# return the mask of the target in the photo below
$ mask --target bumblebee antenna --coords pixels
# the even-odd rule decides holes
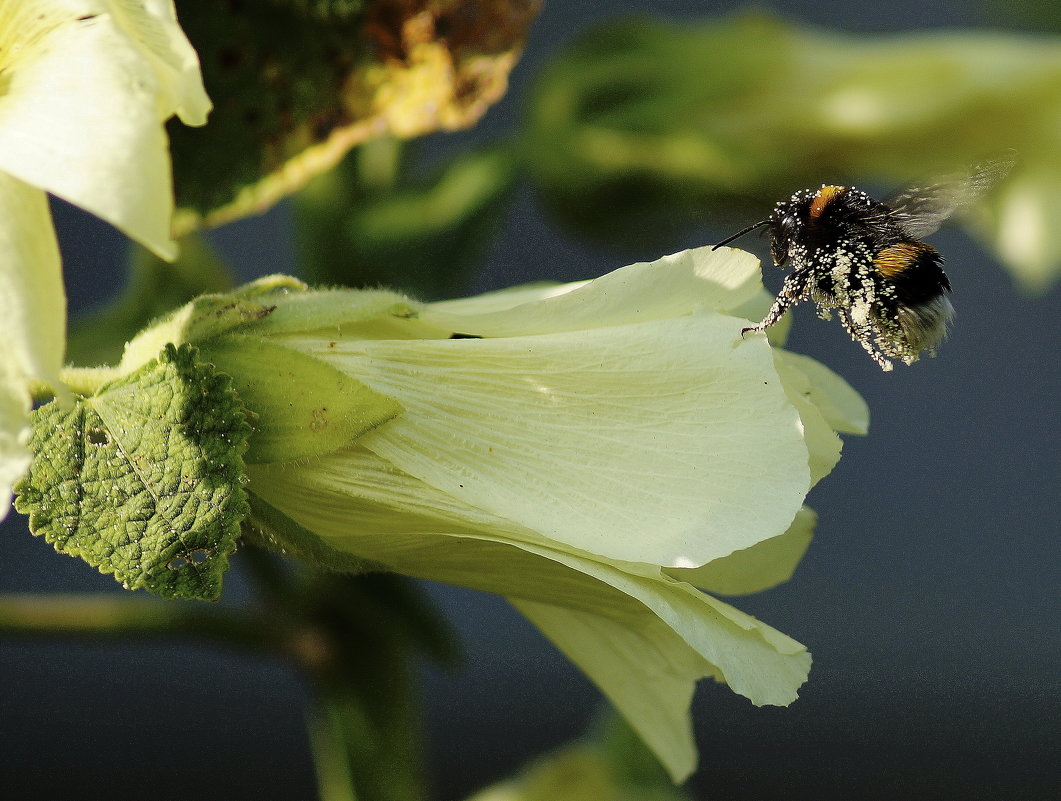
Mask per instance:
[[[769,223],[770,219],[765,219],[754,224],[750,225],[716,244],[712,248],[713,251],[745,235],[753,230]]]

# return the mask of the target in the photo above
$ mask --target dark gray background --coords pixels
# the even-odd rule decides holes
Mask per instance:
[[[816,659],[809,682],[790,709],[755,708],[723,687],[702,686],[695,705],[702,769],[691,787],[703,799],[1051,799],[1060,797],[1058,501],[1058,291],[1034,301],[1016,291],[1007,275],[962,234],[946,230],[932,240],[947,256],[959,320],[940,357],[884,375],[840,329],[801,308],[789,346],[829,364],[860,390],[872,408],[871,434],[846,440],[844,459],[809,499],[821,515],[815,542],[792,582],[735,604],[807,644]],[[316,793],[302,720],[303,689],[283,665],[188,644],[94,645],[0,641],[0,799],[310,799]],[[511,773],[529,757],[580,735],[600,700],[592,686],[502,600],[440,585],[430,587],[464,637],[468,665],[457,675],[424,671],[431,767],[436,799],[450,801]],[[603,254],[557,233],[524,191],[473,291],[539,278],[580,279],[660,253]],[[507,96],[475,133],[431,140],[439,152],[512,130],[529,80],[554,51],[592,21],[633,9],[677,17],[723,12],[736,4],[547,2]],[[7,592],[117,591],[113,582],[28,535],[22,518],[11,516],[0,537],[0,590]],[[846,1],[787,4],[780,9],[806,22],[852,30],[892,30],[979,23],[974,8],[923,2],[877,3],[872,11]],[[73,308],[99,303],[122,239],[76,211],[58,210]],[[288,270],[288,219],[283,209],[222,232],[219,245],[250,274]],[[707,226],[669,250],[715,241],[724,231]],[[237,600],[246,592],[237,564],[225,597]]]

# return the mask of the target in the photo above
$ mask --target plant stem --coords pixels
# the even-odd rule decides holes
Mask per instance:
[[[104,384],[120,376],[117,367],[66,367],[61,371],[60,378],[74,392],[83,395],[92,395]]]
[[[324,699],[318,698],[306,715],[306,722],[316,775],[320,801],[358,801],[351,769],[348,746],[343,735],[343,726],[340,719],[341,711]]]
[[[170,603],[110,596],[89,596],[76,594],[38,595],[0,595],[0,634],[26,636],[78,636],[113,639],[132,636],[189,636],[257,650],[277,649],[284,645],[284,635],[269,620],[225,607]]]

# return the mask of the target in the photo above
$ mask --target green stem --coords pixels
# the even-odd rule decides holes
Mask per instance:
[[[60,378],[73,392],[83,395],[92,395],[104,384],[119,377],[120,373],[116,367],[66,367],[61,371]]]
[[[74,636],[115,639],[133,635],[162,637],[189,636],[260,650],[287,650],[284,635],[271,621],[224,607],[171,603],[108,596],[64,595],[12,595],[0,595],[0,635],[69,637]]]
[[[306,721],[317,780],[320,801],[357,801],[357,793],[355,789],[349,756],[349,749],[343,734],[342,711],[324,699],[318,698],[308,712]]]

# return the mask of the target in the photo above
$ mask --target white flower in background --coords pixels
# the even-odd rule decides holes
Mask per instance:
[[[173,203],[168,145],[163,123],[174,113],[191,126],[203,124],[210,107],[201,79],[196,54],[177,24],[171,0],[1,0],[0,5],[0,315],[4,328],[0,343],[0,519],[7,514],[12,486],[28,464],[30,381],[43,381],[60,393],[58,376],[65,350],[65,300],[60,259],[45,193],[53,194],[104,219],[163,258],[177,255],[169,230]]]
[[[739,333],[768,305],[755,258],[738,250],[705,248],[622,269],[594,281],[549,288],[533,287],[417,307],[410,316],[382,311],[339,326],[304,311],[329,293],[308,293],[242,332],[319,359],[401,405],[401,412],[332,453],[310,459],[249,465],[250,491],[335,549],[407,574],[504,595],[590,676],[658,755],[677,781],[691,773],[697,761],[688,710],[696,680],[710,675],[758,704],[788,704],[806,678],[811,658],[802,645],[697,588],[735,593],[755,591],[787,579],[807,546],[814,515],[800,510],[810,485],[831,469],[840,455],[837,431],[865,431],[866,409],[860,397],[841,379],[816,362],[771,348],[765,337]],[[305,326],[288,322],[301,312]]]

